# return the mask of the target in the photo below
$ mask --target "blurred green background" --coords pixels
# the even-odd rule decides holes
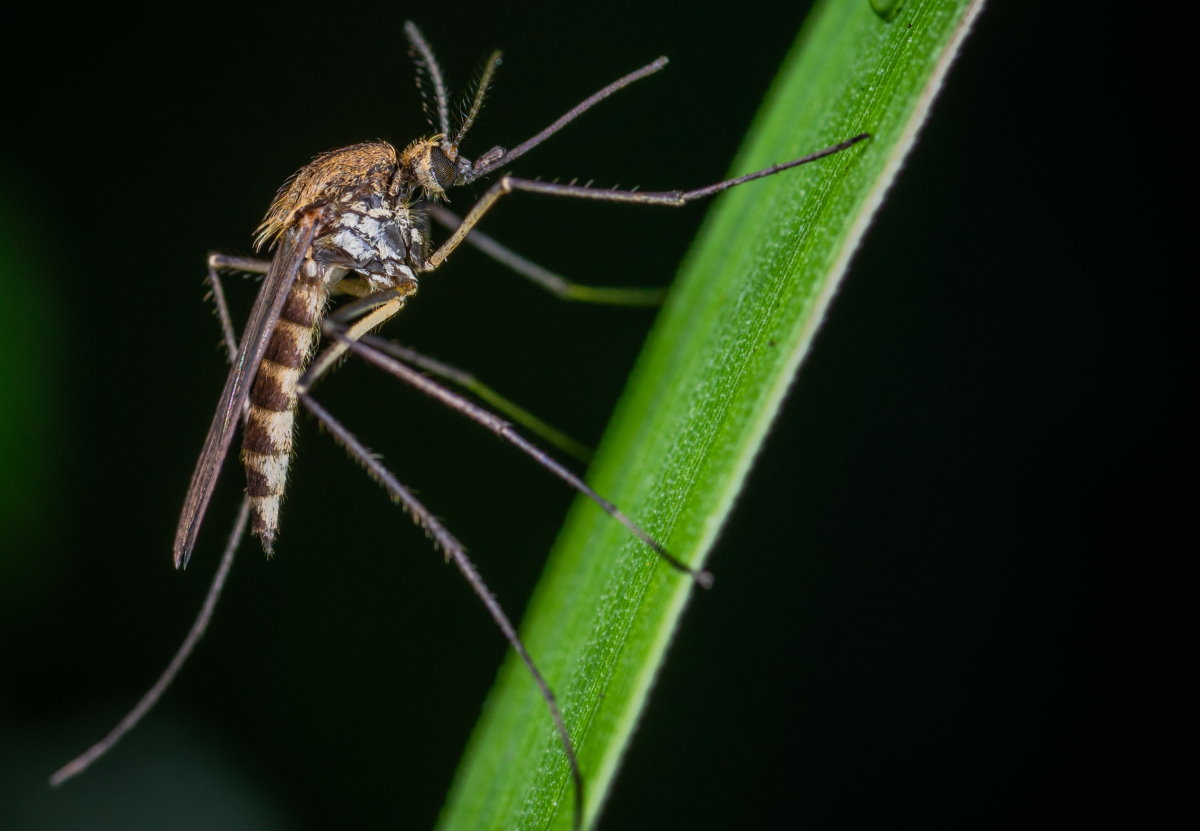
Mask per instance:
[[[249,253],[251,235],[280,182],[319,151],[374,137],[401,143],[425,131],[399,26],[408,15],[421,24],[457,90],[495,45],[506,59],[467,154],[524,140],[595,88],[662,53],[673,59],[668,71],[623,93],[518,164],[521,174],[658,188],[698,186],[720,178],[809,4],[641,4],[560,9],[556,3],[418,10],[370,3],[312,13],[296,7],[52,19],[14,35],[0,193],[0,828],[430,827],[506,646],[477,601],[400,512],[305,418],[275,562],[245,546],[207,639],[160,707],[93,772],[55,792],[45,776],[108,730],[156,677],[195,615],[237,503],[242,475],[230,465],[190,570],[174,573],[169,552],[176,517],[226,370],[202,281],[207,250]],[[1108,19],[1091,4],[992,5],[981,17],[912,156],[873,225],[712,561],[718,586],[694,600],[601,823],[605,828],[864,827],[897,820],[980,828],[1146,814],[1167,809],[1184,780],[1167,755],[1181,730],[1185,555],[1179,479],[1193,468],[1179,446],[1194,421],[1194,266],[1182,267],[1158,182],[1176,150],[1158,145],[1174,125],[1144,97],[1162,77],[1136,11]],[[473,372],[555,425],[588,442],[597,440],[654,312],[561,305],[471,251],[436,272],[386,334]],[[351,363],[320,388],[321,396],[466,542],[496,595],[518,617],[572,496],[559,483],[481,431],[366,368]],[[702,214],[542,200],[515,196],[488,218],[487,231],[541,264],[588,283],[666,285]],[[228,289],[243,317],[256,287],[234,279]]]

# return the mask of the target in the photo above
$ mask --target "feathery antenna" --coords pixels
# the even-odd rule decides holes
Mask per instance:
[[[407,20],[404,25],[404,30],[410,44],[410,52],[417,70],[416,75],[417,86],[420,93],[427,118],[432,126],[443,135],[449,135],[448,94],[443,75],[432,50],[415,24]],[[435,111],[431,111],[429,96],[431,92]],[[427,80],[430,90],[426,90],[425,81]]]
[[[491,53],[481,74],[476,84],[472,102],[461,126],[453,139],[453,146],[459,146],[466,134],[473,124],[481,109],[486,95],[491,84],[496,70],[500,64],[502,54],[498,49]]]

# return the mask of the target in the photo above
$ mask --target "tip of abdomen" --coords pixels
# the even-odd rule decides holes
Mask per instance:
[[[281,503],[281,494],[256,495],[252,491],[250,495],[251,507],[251,532],[260,539],[264,550],[268,557],[273,555],[274,544],[279,524],[279,511]]]
[[[275,529],[265,529],[258,534],[265,553],[268,558],[273,557],[274,553],[274,545],[276,534]]]

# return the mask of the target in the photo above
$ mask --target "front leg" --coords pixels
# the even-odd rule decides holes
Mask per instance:
[[[462,243],[474,227],[502,196],[517,191],[521,191],[580,199],[618,203],[680,207],[694,201],[706,198],[733,187],[827,157],[846,149],[871,136],[863,133],[803,157],[699,188],[685,191],[664,191],[660,192],[610,189],[539,181],[504,175],[488,189],[467,214],[461,224],[428,260],[425,270],[435,269]]]

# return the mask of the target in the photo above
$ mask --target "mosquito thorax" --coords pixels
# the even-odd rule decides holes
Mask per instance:
[[[400,154],[386,141],[374,141],[353,145],[321,154],[294,175],[278,192],[258,232],[257,245],[273,244],[295,224],[297,215],[315,205],[328,205],[329,211],[312,244],[312,257],[316,262],[358,273],[374,291],[403,287],[416,288],[414,271],[423,268],[428,240],[424,216],[410,207],[418,188],[424,187],[412,164],[416,142]]]
[[[397,172],[398,160],[395,148],[387,142],[377,141],[357,144],[320,154],[293,175],[279,190],[258,230],[255,246],[259,248],[275,243],[281,235],[295,224],[298,212],[320,204],[337,206],[353,193],[361,191],[376,191],[394,194],[393,181]]]

